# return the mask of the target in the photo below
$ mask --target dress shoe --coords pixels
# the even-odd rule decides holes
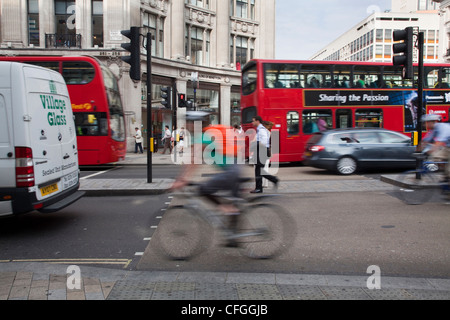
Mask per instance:
[[[256,189],[251,191],[249,192],[251,193],[263,193],[262,189]]]

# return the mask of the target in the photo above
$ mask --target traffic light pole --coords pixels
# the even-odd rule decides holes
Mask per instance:
[[[147,183],[152,183],[152,154],[154,147],[154,143],[152,123],[152,83],[151,78],[152,74],[151,61],[151,33],[147,33],[147,94],[147,153]]]
[[[418,144],[417,151],[419,151],[421,146],[422,138],[422,119],[423,113],[424,103],[423,95],[424,67],[424,32],[418,32],[418,49],[419,59],[418,82],[418,101],[419,99],[417,114],[417,124],[416,130],[418,134]],[[423,159],[420,157],[418,157],[416,163],[416,178],[421,179],[420,169],[423,163]]]
[[[177,134],[179,134],[178,130],[177,119],[178,100],[177,97],[177,87],[175,83],[173,90],[172,91],[172,108],[173,108],[172,112],[173,118],[173,124],[174,128],[173,131],[174,141],[173,148],[174,160],[176,163],[177,159],[177,155],[176,151],[177,145]]]

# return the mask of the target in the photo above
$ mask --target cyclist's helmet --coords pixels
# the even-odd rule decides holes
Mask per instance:
[[[428,115],[424,115],[421,120],[422,122],[435,121],[439,121],[441,120],[441,116],[440,115],[432,114],[426,114]]]

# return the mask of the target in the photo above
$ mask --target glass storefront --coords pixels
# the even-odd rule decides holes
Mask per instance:
[[[240,107],[241,109],[240,98],[240,87],[232,87],[230,97],[230,124],[231,126],[238,125],[238,127],[241,123],[241,112]]]
[[[187,89],[187,100],[192,102],[193,109],[199,111],[204,111],[210,113],[210,124],[219,124],[220,120],[220,109],[219,107],[220,103],[220,89],[219,85],[215,86],[210,84],[200,84],[200,88],[195,90],[195,93],[191,82],[188,82]]]

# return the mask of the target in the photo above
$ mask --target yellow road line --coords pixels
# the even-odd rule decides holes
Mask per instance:
[[[83,259],[84,258],[69,258],[67,259],[28,259],[6,260],[0,260],[1,263],[8,262],[40,262],[54,264],[87,264],[120,265],[124,265],[123,269],[128,267],[132,260],[130,259],[104,259],[90,258],[92,259],[87,258]]]

